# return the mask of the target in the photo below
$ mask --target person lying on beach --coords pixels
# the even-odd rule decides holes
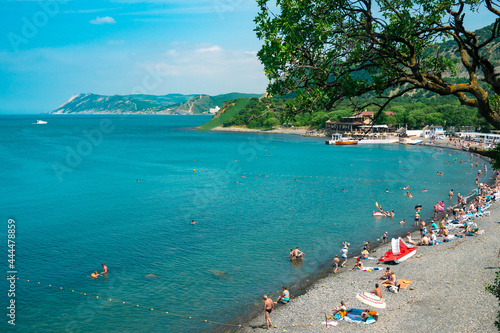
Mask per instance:
[[[333,261],[334,261],[334,269],[333,273],[336,274],[338,269],[339,263],[340,259],[339,261],[338,255],[335,255],[335,257]]]
[[[378,283],[376,284],[375,285],[375,289],[371,291],[370,292],[370,293],[375,295],[379,297],[380,298],[382,298],[382,292],[380,288]]]
[[[361,258],[357,258],[357,260],[353,267],[349,270],[351,271],[355,269],[357,269],[361,270],[363,268],[363,264],[360,259]]]
[[[276,302],[273,302],[276,304],[281,302],[286,304],[286,303],[290,301],[290,296],[289,291],[288,291],[286,286],[283,286],[282,289],[283,289],[282,293],[278,298]]]
[[[363,319],[365,322],[371,317],[376,320],[378,319],[378,315],[377,311],[370,311],[369,309],[365,309],[361,315]]]
[[[408,244],[417,245],[417,243],[416,242],[412,240],[411,233],[412,232],[408,232],[406,237],[406,241]]]
[[[304,258],[302,257],[306,254],[304,253],[303,252],[299,250],[299,247],[295,247],[297,248],[291,252],[291,257],[292,259],[296,258],[299,259]]]
[[[332,315],[333,316],[335,316],[337,313],[340,314],[341,317],[345,317],[347,314],[348,309],[347,308],[343,300],[341,300],[341,306],[333,309],[334,311]]]
[[[387,267],[385,272],[383,273],[381,277],[378,278],[379,280],[384,279],[384,280],[389,278],[393,273],[394,275],[394,272],[388,267]]]

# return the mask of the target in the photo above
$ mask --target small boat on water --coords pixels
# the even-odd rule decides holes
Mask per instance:
[[[47,124],[47,122],[42,120],[36,120],[38,121],[34,124]]]
[[[400,139],[400,143],[406,145],[415,145],[419,144],[423,142],[424,141],[420,139],[404,138],[401,141]]]
[[[386,252],[386,254],[379,259],[379,262],[393,262],[397,264],[401,262],[406,260],[416,254],[417,247],[409,247],[405,244],[401,238],[395,239],[393,238],[391,242],[392,250]]]
[[[325,144],[330,145],[356,145],[358,144],[358,140],[356,140],[351,137],[343,137],[342,134],[337,134],[332,134],[332,138],[331,140],[327,140],[326,139]]]

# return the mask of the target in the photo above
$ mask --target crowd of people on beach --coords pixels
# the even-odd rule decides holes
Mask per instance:
[[[468,199],[458,193],[456,197],[456,205],[453,201],[455,194],[452,188],[448,193],[449,205],[446,209],[444,200],[437,202],[432,209],[433,217],[432,221],[426,223],[421,216],[422,205],[415,205],[414,225],[419,231],[420,239],[413,241],[411,232],[407,233],[405,240],[407,244],[415,246],[430,246],[448,242],[457,237],[472,236],[485,233],[484,229],[479,231],[478,225],[472,221],[476,218],[490,214],[488,210],[493,200],[500,200],[500,171],[496,171],[493,185],[478,182],[483,171],[479,168],[474,194]],[[382,280],[381,285],[389,291],[397,293],[401,287],[394,271],[388,267],[378,279]],[[277,302],[288,303],[290,299],[290,293],[284,285],[283,291],[276,302],[269,301],[268,297],[264,296],[265,303],[264,308],[266,315],[266,324],[268,328],[271,324],[269,315]],[[340,252],[341,260],[337,254],[333,259],[333,274],[337,274],[339,267],[344,268],[347,264],[350,243],[343,241]],[[370,251],[370,244],[368,240],[364,245],[360,255],[355,257],[355,262],[350,271],[364,269],[363,259],[375,259],[369,257]],[[343,318],[349,311],[344,301],[341,301],[341,306],[333,309],[332,318]],[[295,250],[290,250],[291,259],[301,259],[305,256],[298,246]],[[378,314],[365,308],[362,315],[364,322],[369,318],[375,318]],[[378,282],[370,293],[381,299],[382,291]],[[394,217],[394,211],[384,212],[381,206],[377,204],[380,212],[387,216]],[[388,234],[386,231],[382,237],[382,244],[387,243]],[[475,166],[479,167],[479,158],[477,154]],[[486,162],[480,166],[487,172]],[[470,154],[472,168],[474,155]],[[403,189],[409,192],[409,185]],[[404,225],[406,220],[404,219],[399,223]],[[460,163],[466,163],[462,159]]]

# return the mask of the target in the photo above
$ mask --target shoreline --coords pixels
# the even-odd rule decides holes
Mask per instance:
[[[315,322],[311,321],[310,307],[308,303],[312,298],[317,303],[315,307],[322,306],[325,313],[331,313],[331,309],[339,305],[340,299],[350,299],[354,298],[356,292],[352,292],[349,298],[346,296],[339,296],[334,300],[327,298],[320,300],[317,293],[327,291],[334,291],[335,295],[338,290],[342,290],[344,287],[338,284],[338,280],[344,281],[351,287],[359,282],[352,278],[353,274],[360,275],[359,277],[363,278],[369,276],[380,276],[382,271],[369,272],[349,271],[348,268],[354,264],[352,258],[359,256],[359,252],[357,248],[350,248],[346,269],[340,269],[336,275],[333,275],[333,268],[331,260],[318,267],[318,272],[314,273],[300,281],[289,289],[292,297],[288,305],[278,305],[272,315],[273,323],[277,328],[270,329],[277,332],[285,328],[290,332],[317,332],[322,321],[324,321],[324,313],[318,314]],[[500,203],[492,202],[490,216],[474,220],[478,224],[479,230],[483,229],[483,220],[488,222],[486,231],[491,230],[488,234],[471,237],[466,237],[459,239],[455,238],[453,242],[440,244],[439,246],[423,247],[424,249],[420,246],[418,252],[428,253],[430,251],[434,252],[439,249],[451,247],[453,248],[458,247],[464,242],[472,238],[500,238],[493,236],[492,228],[496,227],[493,220],[496,216],[500,215]],[[254,332],[265,328],[263,317],[259,305],[254,309],[247,311],[241,328],[226,330],[228,332]],[[484,290],[484,283],[493,283],[495,276],[493,268],[489,274],[482,274],[487,276],[487,279],[480,280],[475,286],[485,294],[483,297],[490,300],[484,303],[482,299],[478,302],[488,304],[485,308],[490,309],[492,314],[483,324],[496,331],[493,322],[496,315],[497,302],[495,297]],[[392,264],[383,264],[378,265],[378,260],[368,260],[362,261],[367,266],[377,266],[384,267],[389,266],[398,273],[398,267],[403,267],[412,263],[416,258],[413,258],[398,265]],[[390,242],[387,244],[382,244],[378,241],[371,241],[371,250],[377,252],[372,254],[379,257],[390,249]],[[366,325],[358,325],[345,322],[338,322],[343,331],[351,332],[356,332],[363,329],[366,329]],[[423,145],[430,147],[450,149],[450,150],[469,151],[469,150],[453,147],[446,145],[445,141],[437,143],[430,143],[430,140]],[[398,295],[383,291],[383,297],[387,297],[388,303],[388,309],[379,310],[381,316],[385,317],[390,306],[388,302]],[[379,317],[379,323],[370,326],[370,331],[378,327],[377,331],[387,331],[387,329],[382,327],[381,323],[391,319],[386,318],[382,322]],[[295,315],[297,312],[304,313],[309,313],[309,317],[301,324]],[[361,308],[364,306],[358,300],[352,300],[346,305],[356,308]],[[419,318],[419,320],[434,322],[443,319],[443,317],[429,317]],[[496,256],[497,252],[498,246],[494,246],[488,260],[497,260]],[[412,238],[417,240],[420,238],[417,226],[413,227]],[[371,290],[376,282],[380,280],[375,279],[368,286],[358,292]],[[440,309],[444,308],[445,314],[444,318],[454,306],[450,304],[449,306],[442,306]],[[281,290],[268,294],[274,301]],[[418,321],[414,321],[412,329],[421,327]],[[493,173],[488,182],[490,185],[494,183],[495,177]],[[333,284],[340,288],[328,288],[327,284]],[[438,214],[438,220],[443,217],[446,212]],[[431,214],[423,220],[427,221],[432,220]],[[487,159],[482,155],[475,153],[480,156],[481,160],[486,161]],[[475,271],[464,268],[465,273]],[[466,325],[458,329],[465,332]],[[411,277],[403,276],[404,279],[414,279]],[[486,255],[488,252],[480,252],[480,254]],[[424,275],[430,272],[424,269]],[[404,293],[409,291],[408,289],[400,291]],[[467,276],[475,281],[474,276]],[[431,325],[426,329],[434,329]],[[398,310],[404,305],[399,304]],[[454,279],[450,275],[447,279]],[[445,261],[444,267],[449,263]],[[471,195],[466,198],[469,201]],[[329,328],[322,326],[324,330]],[[456,282],[460,284],[461,279]],[[465,251],[464,256],[469,252]],[[458,258],[459,261],[465,258]],[[296,302],[298,305],[291,305]],[[457,231],[449,232],[452,234]],[[496,235],[500,235],[499,231]],[[404,235],[400,235],[404,239]],[[397,325],[394,329],[398,329]],[[433,297],[432,294],[428,297]],[[324,307],[328,304],[327,308]]]

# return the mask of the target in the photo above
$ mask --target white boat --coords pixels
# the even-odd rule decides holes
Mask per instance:
[[[37,120],[36,124],[47,124],[47,122],[42,120]]]
[[[419,144],[423,142],[424,141],[420,139],[404,138],[403,138],[400,140],[400,144],[409,145],[415,145]]]
[[[351,137],[343,137],[342,134],[337,134],[332,134],[332,138],[331,140],[327,140],[326,139],[325,144],[330,145],[356,145],[358,144],[358,140],[356,140]]]
[[[399,140],[396,138],[392,138],[394,139],[365,139],[359,140],[358,144],[380,144],[393,143],[397,143]]]

